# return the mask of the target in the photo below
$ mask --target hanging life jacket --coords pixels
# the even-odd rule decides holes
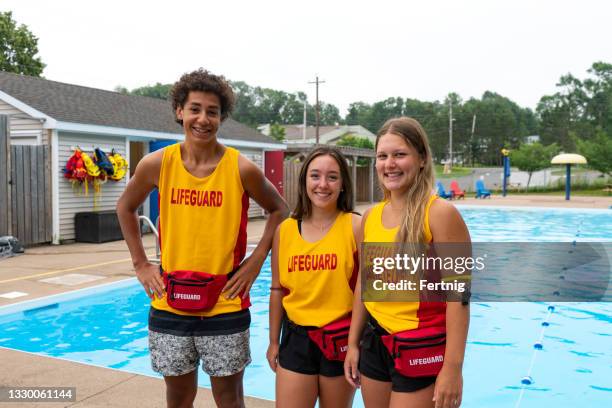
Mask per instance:
[[[114,170],[113,174],[109,176],[113,181],[118,181],[124,178],[126,174],[128,165],[126,160],[118,153],[113,149],[111,153],[108,157],[109,161],[112,163]]]
[[[87,153],[83,152],[82,151],[81,155],[87,174],[90,178],[96,178],[100,176],[100,169],[93,160]]]
[[[94,158],[95,162],[102,172],[103,172],[108,176],[112,176],[114,173],[114,167],[107,156],[101,148],[95,148],[94,153]]]

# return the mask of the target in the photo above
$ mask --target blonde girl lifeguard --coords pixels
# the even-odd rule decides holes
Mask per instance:
[[[305,160],[300,173],[298,189],[299,201],[291,217],[280,225],[274,236],[272,254],[272,283],[270,299],[270,344],[266,355],[271,368],[276,372],[276,407],[312,408],[319,399],[319,407],[351,407],[355,390],[344,380],[343,363],[347,343],[354,284],[357,275],[356,236],[362,218],[353,212],[353,190],[346,160],[336,148],[320,147],[312,151]],[[282,338],[279,342],[282,327]]]
[[[469,319],[469,307],[461,302],[361,302],[361,282],[358,278],[344,374],[348,382],[356,387],[360,386],[366,408],[413,407],[457,408],[460,404],[462,392],[462,370]],[[434,177],[432,157],[425,130],[413,118],[402,117],[388,120],[378,132],[376,144],[376,171],[384,193],[384,201],[369,209],[364,215],[357,244],[372,242],[395,242],[412,244],[447,243],[469,243],[470,237],[466,226],[456,208],[433,194]],[[413,359],[406,363],[401,358],[417,350],[424,355],[431,349],[414,348],[415,339],[435,338],[441,351],[443,357]],[[420,364],[438,364],[437,369],[424,375],[413,368],[403,369],[416,361]],[[412,350],[405,354],[389,351],[397,345],[387,339],[400,342],[406,340],[404,348]]]

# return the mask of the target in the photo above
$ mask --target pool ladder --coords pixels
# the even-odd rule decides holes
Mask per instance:
[[[141,222],[148,226],[154,234],[156,238],[155,241],[156,247],[155,254],[155,258],[150,258],[149,261],[154,263],[161,264],[161,254],[159,242],[159,234],[158,230],[159,226],[159,217],[157,218],[155,226],[149,217],[143,215],[139,215],[139,222]]]

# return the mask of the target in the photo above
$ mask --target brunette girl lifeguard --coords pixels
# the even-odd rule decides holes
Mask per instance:
[[[317,147],[306,157],[299,176],[298,203],[291,217],[281,224],[275,234],[272,253],[272,283],[270,299],[270,343],[267,353],[268,362],[276,374],[276,407],[313,408],[318,399],[320,407],[351,407],[354,391],[343,378],[343,361],[346,350],[353,298],[354,283],[357,276],[356,235],[362,217],[353,212],[353,189],[346,161],[339,151],[331,147]],[[282,324],[282,338],[279,342]]]

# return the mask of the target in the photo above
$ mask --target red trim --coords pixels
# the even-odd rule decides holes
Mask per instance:
[[[418,322],[418,328],[429,327],[446,327],[446,301],[432,301],[426,302],[420,301],[417,312]],[[440,271],[431,271],[428,277],[431,279],[439,280],[441,277]],[[436,253],[432,250],[428,251],[428,256],[436,256]],[[440,296],[439,300],[443,300],[443,296]]]
[[[243,310],[250,307],[251,306],[250,297],[248,294],[245,298],[242,298],[241,296],[241,309]]]
[[[162,218],[161,217],[161,195],[158,190],[158,217],[158,239],[160,251],[161,254],[162,249],[162,245],[161,222]],[[155,220],[152,221],[155,223]]]
[[[248,214],[249,200],[248,194],[244,191],[242,198],[242,203],[241,218],[235,247],[233,252],[234,252],[233,269],[239,266],[244,258],[246,253],[247,231],[246,227],[247,227]]]
[[[236,240],[236,244],[234,250],[233,269],[236,269],[240,264],[244,258],[246,253],[247,233],[248,210],[249,206],[249,195],[244,191],[241,201],[241,216],[237,239]],[[248,293],[246,297],[242,297],[243,294],[240,294],[241,300],[241,309],[245,309],[251,306],[250,298]]]
[[[417,311],[418,323],[418,328],[429,327],[446,327],[446,302],[419,302],[419,306]]]
[[[354,292],[357,280],[359,269],[359,257],[357,249],[353,254],[354,266],[349,282],[349,285],[352,291]]]

